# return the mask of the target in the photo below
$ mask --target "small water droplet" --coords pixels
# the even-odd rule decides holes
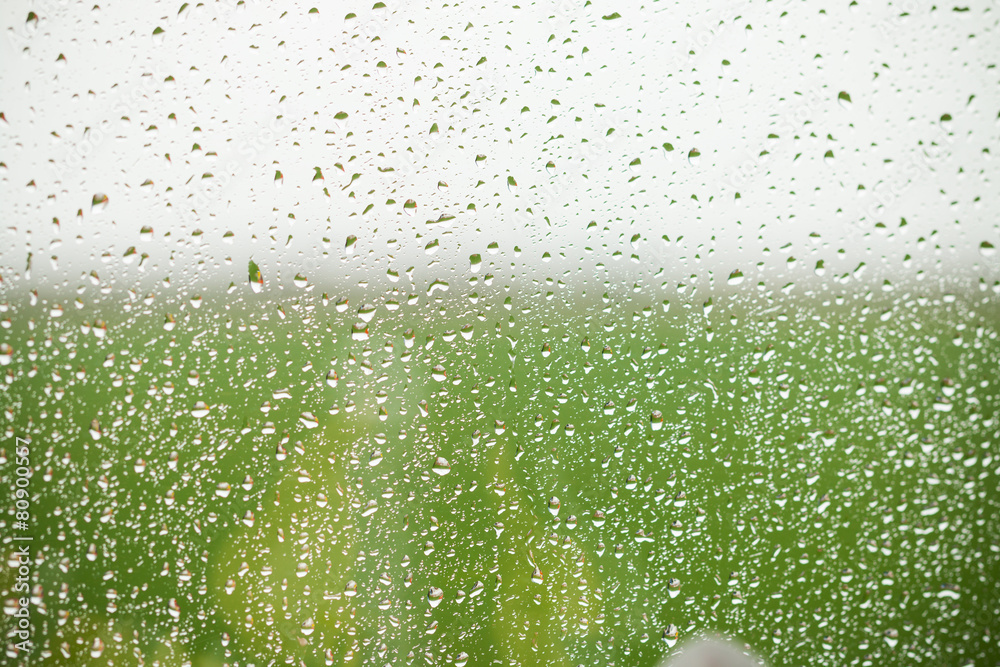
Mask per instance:
[[[258,266],[251,258],[248,263],[249,284],[254,293],[259,293],[263,290],[264,284],[264,280],[261,272]]]
[[[96,214],[102,212],[106,207],[108,203],[108,195],[101,193],[99,193],[92,196],[91,212]]]
[[[548,504],[548,508],[550,512],[553,516],[557,516],[561,507],[560,500],[554,496],[549,499]]]

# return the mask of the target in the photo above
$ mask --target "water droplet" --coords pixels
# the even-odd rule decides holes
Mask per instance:
[[[108,203],[108,195],[101,193],[99,193],[92,196],[91,212],[96,214],[102,212],[106,207]]]
[[[249,284],[254,293],[259,293],[263,290],[264,284],[264,280],[261,272],[257,264],[251,258],[248,263]]]
[[[432,469],[435,473],[441,476],[447,475],[451,470],[451,463],[446,459],[440,456],[435,459]]]
[[[663,630],[662,637],[667,646],[671,648],[677,643],[679,635],[679,630],[674,624],[668,624],[666,628]]]
[[[561,506],[560,500],[554,496],[549,499],[548,504],[548,508],[550,512],[553,516],[557,516],[560,510]]]

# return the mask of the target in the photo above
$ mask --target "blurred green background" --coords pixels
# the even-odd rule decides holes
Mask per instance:
[[[54,317],[52,295],[8,303],[2,338],[12,347],[1,386],[7,426],[0,473],[12,484],[14,436],[31,439],[35,665],[309,665],[356,664],[653,665],[680,640],[708,630],[738,637],[774,665],[998,664],[1000,509],[997,411],[1000,359],[997,295],[977,288],[953,295],[919,283],[884,291],[798,287],[610,284],[603,295],[527,280],[512,287],[483,283],[478,294],[381,294],[253,293],[249,287],[174,300],[114,299]],[[8,606],[3,629],[12,628],[12,568],[0,583]],[[14,504],[8,500],[1,529],[8,555]]]

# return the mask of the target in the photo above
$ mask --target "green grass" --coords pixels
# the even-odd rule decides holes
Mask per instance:
[[[693,296],[676,298],[668,311],[647,292],[566,299],[514,290],[473,303],[467,296],[431,296],[391,312],[380,306],[364,340],[351,337],[360,301],[341,313],[312,293],[211,295],[202,305],[102,303],[85,313],[108,324],[104,338],[83,331],[77,312],[53,320],[38,306],[15,302],[4,338],[15,349],[2,396],[8,424],[3,479],[12,480],[14,435],[32,440],[34,571],[44,609],[35,609],[35,665],[450,664],[547,664],[653,665],[669,650],[663,631],[672,623],[683,638],[705,630],[734,634],[776,664],[983,664],[1000,656],[992,629],[999,611],[998,306],[984,294],[848,294],[840,305],[812,296],[778,296],[749,286]],[[443,477],[432,470],[437,456],[452,464]],[[431,586],[444,591],[440,606],[427,603]],[[207,416],[194,416],[199,400],[210,406]],[[0,586],[11,597],[9,567]],[[302,413],[315,415],[316,428],[307,428]],[[11,533],[10,502],[2,534]]]

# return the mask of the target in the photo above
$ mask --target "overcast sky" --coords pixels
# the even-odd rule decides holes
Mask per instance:
[[[704,2],[694,11],[669,2],[549,2],[518,5],[385,3],[383,10],[349,3],[295,3],[71,2],[12,0],[3,4],[0,200],[5,214],[0,259],[2,278],[21,276],[31,256],[32,284],[73,287],[91,270],[127,285],[143,275],[193,284],[244,280],[252,257],[270,279],[288,283],[299,272],[313,282],[380,280],[413,267],[425,279],[468,272],[471,254],[482,254],[485,271],[514,263],[567,279],[604,262],[622,274],[748,271],[762,261],[771,271],[812,273],[819,260],[834,274],[852,270],[862,261],[892,273],[908,254],[916,264],[973,278],[997,276],[998,258],[980,249],[983,242],[999,245],[996,153],[998,134],[997,43],[985,31],[997,24],[997,5],[980,0],[965,13],[921,3]],[[353,259],[344,259],[347,237],[357,236]]]

